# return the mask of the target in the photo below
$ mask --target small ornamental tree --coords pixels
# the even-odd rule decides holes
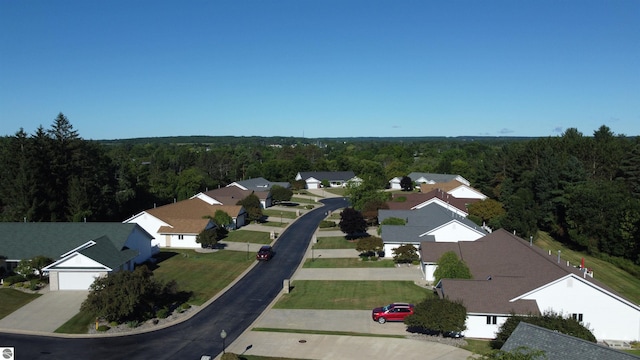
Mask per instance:
[[[262,219],[263,215],[260,200],[257,195],[252,193],[243,199],[238,202],[237,205],[242,205],[245,209],[247,211],[248,217],[249,222],[258,221]]]
[[[281,203],[286,201],[290,201],[293,195],[293,191],[290,189],[288,189],[278,185],[275,185],[271,187],[271,193],[272,199],[274,203]]]
[[[435,332],[442,333],[452,331],[460,332],[466,329],[465,325],[467,314],[466,308],[462,303],[451,301],[445,298],[428,298],[423,301],[415,305],[414,314],[410,315],[405,318],[404,323],[408,326],[408,330],[412,332],[427,333]]]
[[[404,191],[412,191],[414,186],[413,183],[412,179],[408,176],[403,176],[400,182],[400,186],[403,192]]]
[[[384,244],[382,239],[378,237],[372,236],[369,236],[358,239],[356,246],[356,250],[363,256],[370,257],[374,256],[382,251],[384,247]]]
[[[41,280],[44,276],[43,269],[44,268],[54,262],[54,260],[48,257],[40,255],[41,256],[36,256],[32,259],[31,260],[31,265],[34,270],[34,271],[38,273],[38,276]]]
[[[457,279],[471,279],[472,276],[468,267],[465,262],[459,259],[455,252],[449,251],[443,254],[438,261],[436,270],[434,272],[434,284],[437,284],[442,278]]]
[[[358,211],[351,207],[346,207],[341,213],[341,219],[339,223],[340,230],[347,235],[347,238],[355,238],[365,233],[367,229],[367,225],[362,213]]]
[[[535,316],[513,315],[508,318],[500,327],[496,334],[496,338],[491,342],[491,347],[495,349],[500,349],[521,321],[572,336],[592,342],[596,342],[597,340],[590,330],[581,324],[578,320],[571,317],[566,317],[552,311],[548,311],[543,314]]]
[[[228,229],[229,225],[233,223],[233,218],[226,213],[225,211],[221,210],[216,210],[215,214],[213,219],[216,225],[216,232],[217,240],[223,239],[228,233]]]
[[[205,229],[196,236],[196,243],[200,243],[203,248],[211,248],[215,246],[217,244],[218,240],[218,232],[214,229]]]
[[[393,258],[395,263],[399,264],[406,263],[412,263],[419,260],[419,256],[417,250],[413,245],[409,244],[404,244],[392,250],[394,255]]]
[[[174,280],[164,283],[153,278],[153,273],[144,266],[140,266],[134,271],[120,271],[96,279],[90,287],[88,296],[82,304],[80,309],[110,322],[114,321],[122,323],[137,320],[143,321],[155,316],[155,309],[160,309],[176,301],[185,300],[180,298],[181,294],[177,290],[177,285]]]

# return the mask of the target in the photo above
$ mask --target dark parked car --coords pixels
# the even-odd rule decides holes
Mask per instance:
[[[407,303],[392,303],[383,307],[374,308],[372,311],[372,319],[382,324],[388,321],[404,321],[405,317],[414,313],[414,305]]]
[[[259,250],[256,255],[256,259],[260,261],[260,260],[264,260],[266,261],[270,260],[273,256],[273,250],[271,246],[265,245],[259,249]]]

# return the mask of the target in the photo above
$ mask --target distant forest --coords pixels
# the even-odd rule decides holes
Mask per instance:
[[[63,114],[59,114],[49,129],[40,128],[32,135],[20,129],[13,135],[0,138],[0,220],[5,221],[122,221],[143,210],[188,198],[201,191],[225,186],[234,181],[258,177],[274,181],[293,181],[299,171],[354,171],[367,185],[377,189],[385,189],[390,179],[416,172],[459,174],[503,208],[505,215],[491,219],[491,226],[504,228],[526,239],[541,229],[569,246],[640,265],[640,138],[614,134],[605,124],[588,136],[571,127],[558,137],[530,138],[492,137],[328,138],[197,136],[108,140],[83,140]]]

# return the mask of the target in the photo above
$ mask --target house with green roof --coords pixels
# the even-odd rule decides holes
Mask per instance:
[[[66,290],[87,290],[94,280],[111,272],[134,269],[135,265],[143,263],[152,256],[151,242],[153,237],[137,224],[111,223],[99,223],[0,223],[0,257],[4,257],[4,261],[0,265],[9,271],[15,268],[21,260],[30,259],[36,256],[43,256],[55,259],[53,263],[43,269],[49,276],[51,291]]]

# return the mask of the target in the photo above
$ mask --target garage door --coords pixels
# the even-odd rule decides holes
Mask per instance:
[[[99,277],[100,273],[88,272],[59,272],[59,290],[88,290],[90,285],[94,282],[95,278]]]

